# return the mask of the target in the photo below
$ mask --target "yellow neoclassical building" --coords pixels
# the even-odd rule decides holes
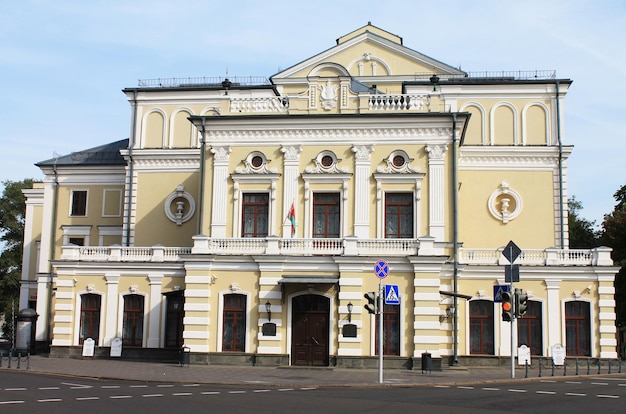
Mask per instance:
[[[146,80],[124,90],[131,108],[130,138],[37,163],[46,179],[28,191],[20,307],[36,310],[35,343],[56,355],[80,355],[88,338],[94,341],[96,357],[108,357],[113,344],[124,358],[176,358],[181,347],[188,347],[192,363],[369,367],[377,364],[379,322],[383,325],[382,347],[387,367],[409,367],[426,352],[439,365],[508,358],[517,345],[527,345],[532,355],[550,357],[555,346],[564,348],[568,357],[617,358],[614,286],[615,271],[609,249],[569,250],[567,214],[567,160],[573,148],[566,143],[562,105],[572,80],[559,78],[551,71],[467,73],[406,47],[401,37],[369,24],[338,38],[335,45],[268,78],[198,78]],[[528,295],[527,313],[511,322],[501,320],[500,294],[510,288],[523,289]],[[364,295],[381,290],[385,299],[381,315],[369,313]],[[505,276],[509,241],[518,246],[510,281]]]

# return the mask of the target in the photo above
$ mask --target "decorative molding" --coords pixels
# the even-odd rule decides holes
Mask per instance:
[[[352,150],[355,154],[355,159],[358,161],[371,161],[371,154],[374,150],[373,145],[353,145]]]
[[[278,169],[274,168],[268,168],[268,165],[271,160],[267,159],[264,154],[258,151],[254,151],[249,154],[242,162],[244,164],[244,168],[240,167],[235,168],[235,174],[276,174]]]
[[[387,163],[387,167],[377,167],[377,173],[390,174],[410,174],[419,173],[419,167],[411,167],[410,164],[414,159],[409,157],[407,153],[401,150],[394,151],[386,158],[383,160]],[[401,157],[404,159],[401,165],[394,161],[399,157]]]
[[[229,156],[231,151],[231,147],[226,145],[227,146],[213,146],[210,151],[214,154],[214,157],[215,161],[221,162],[225,162],[229,160]]]
[[[214,130],[206,131],[207,141],[220,141],[225,142],[247,140],[261,141],[276,140],[300,142],[315,140],[327,140],[335,142],[339,140],[368,140],[380,142],[381,137],[400,139],[404,138],[414,140],[420,138],[432,140],[434,137],[449,140],[452,134],[452,129],[448,127],[401,128],[400,128],[386,127],[361,128],[315,129],[311,128],[264,130],[258,129],[234,130]]]
[[[446,151],[447,151],[447,145],[427,145],[424,150],[428,153],[429,159],[429,161],[437,160],[440,161],[444,160]]]
[[[166,216],[169,220],[180,226],[183,223],[188,221],[192,217],[195,212],[195,200],[188,192],[184,191],[184,186],[180,183],[174,192],[171,193],[164,202],[164,208]],[[187,208],[185,212],[185,201],[182,200],[186,200]],[[174,208],[176,212],[173,212]]]
[[[505,224],[519,216],[523,206],[523,202],[521,197],[518,192],[511,188],[507,181],[502,181],[501,185],[497,189],[493,191],[488,200],[488,207],[489,211],[493,217]],[[512,211],[510,211],[511,207],[511,202],[513,202]]]
[[[295,145],[293,146],[282,146],[281,148],[281,152],[283,152],[285,160],[288,161],[298,161],[299,159],[299,155],[302,151],[302,146],[300,145]]]

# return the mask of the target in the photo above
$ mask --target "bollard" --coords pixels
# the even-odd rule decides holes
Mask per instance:
[[[29,370],[30,368],[30,353],[28,353],[27,356],[27,364],[26,369]]]
[[[542,370],[543,362],[543,358],[539,358],[539,377],[542,377]]]
[[[579,360],[580,359],[576,358],[575,363],[576,364],[575,367],[575,375],[578,376],[579,374]]]
[[[529,367],[528,360],[526,360],[525,369],[525,378],[528,378],[528,371]]]
[[[550,376],[554,376],[555,372],[555,365],[553,360],[552,363],[552,375]]]
[[[567,376],[567,361],[568,360],[564,359],[564,363],[563,374],[565,376]]]
[[[587,375],[590,375],[590,358],[588,358],[587,361]]]
[[[612,371],[611,366],[611,359],[608,359],[608,374],[609,374],[613,373],[610,371]]]
[[[21,355],[21,353],[18,353],[17,362],[17,369],[20,369]]]

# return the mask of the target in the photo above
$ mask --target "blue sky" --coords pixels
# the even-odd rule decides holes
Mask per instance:
[[[564,144],[576,146],[568,164],[568,193],[583,203],[582,217],[598,222],[616,205],[612,195],[626,182],[626,110],[626,29],[626,0],[468,1],[379,0],[298,2],[281,0],[181,1],[111,0],[24,0],[0,2],[0,181],[44,178],[33,163],[128,137],[130,126],[130,107],[121,89],[136,86],[139,79],[176,77],[229,76],[269,76],[333,46],[337,38],[370,22],[403,38],[405,46],[467,71],[506,70],[556,70],[558,77],[574,80],[565,102]]]

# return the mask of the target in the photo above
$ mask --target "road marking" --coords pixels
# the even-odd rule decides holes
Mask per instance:
[[[253,393],[258,393],[271,392],[271,390],[267,389],[261,389],[259,390],[253,390]]]
[[[542,380],[539,382],[546,383],[555,383],[558,381],[554,380]]]
[[[28,389],[24,388],[6,388],[5,391],[25,391]]]
[[[287,391],[292,391],[295,389],[291,388],[285,388],[281,389],[276,390],[280,392]]]
[[[569,384],[582,384],[582,382],[580,381],[567,381],[564,383]]]
[[[53,398],[51,399],[45,399],[37,400],[37,402],[45,403],[48,402],[60,402],[63,400],[59,398]]]
[[[232,391],[228,391],[229,394],[243,394],[247,392],[243,390],[234,390]]]
[[[59,387],[41,387],[37,389],[41,390],[58,390],[61,388]]]
[[[157,397],[161,397],[164,395],[162,394],[145,394],[141,396],[147,398]]]
[[[600,394],[596,396],[599,398],[608,398],[619,399],[620,397],[616,395],[606,395]]]
[[[163,388],[172,387],[175,385],[171,384],[160,384],[156,386],[159,388]]]
[[[579,396],[583,397],[587,395],[588,394],[582,393],[572,393],[569,392],[565,393],[565,395],[570,396]]]
[[[194,394],[190,392],[183,392],[181,393],[174,393],[171,395],[176,396],[190,396]]]
[[[130,388],[146,388],[149,386],[145,385],[131,385]]]
[[[4,401],[0,402],[0,404],[20,404],[26,402],[22,400],[14,400],[12,401]]]
[[[315,390],[318,388],[312,387],[307,387],[303,388],[300,388],[300,390],[306,391],[311,390]]]
[[[128,399],[133,397],[129,395],[117,395],[115,396],[111,396],[108,398],[113,399]]]
[[[458,389],[466,389],[471,390],[475,388],[472,386],[457,386]]]
[[[557,393],[553,391],[543,391],[539,390],[535,392],[538,394],[542,394],[553,395]]]
[[[433,387],[438,388],[450,388],[450,386],[448,385],[436,385]]]
[[[77,401],[97,400],[101,399],[100,398],[100,397],[95,396],[93,397],[77,397],[76,400]]]
[[[198,387],[201,385],[199,384],[183,384],[183,387]]]
[[[527,392],[527,390],[521,389],[509,389],[508,391],[510,392],[525,393]]]
[[[590,383],[593,385],[601,385],[605,386],[610,384],[607,383],[603,383],[595,382]]]
[[[66,382],[60,384],[65,385],[72,387],[73,388],[93,388],[92,386],[88,385],[72,383],[64,383]]]
[[[118,385],[104,385],[100,388],[105,389],[118,389],[121,387]]]
[[[489,391],[498,391],[501,389],[497,388],[493,388],[486,387],[482,388],[482,390]]]
[[[205,395],[218,395],[222,392],[212,391],[206,391],[208,392],[203,392],[200,394]]]

